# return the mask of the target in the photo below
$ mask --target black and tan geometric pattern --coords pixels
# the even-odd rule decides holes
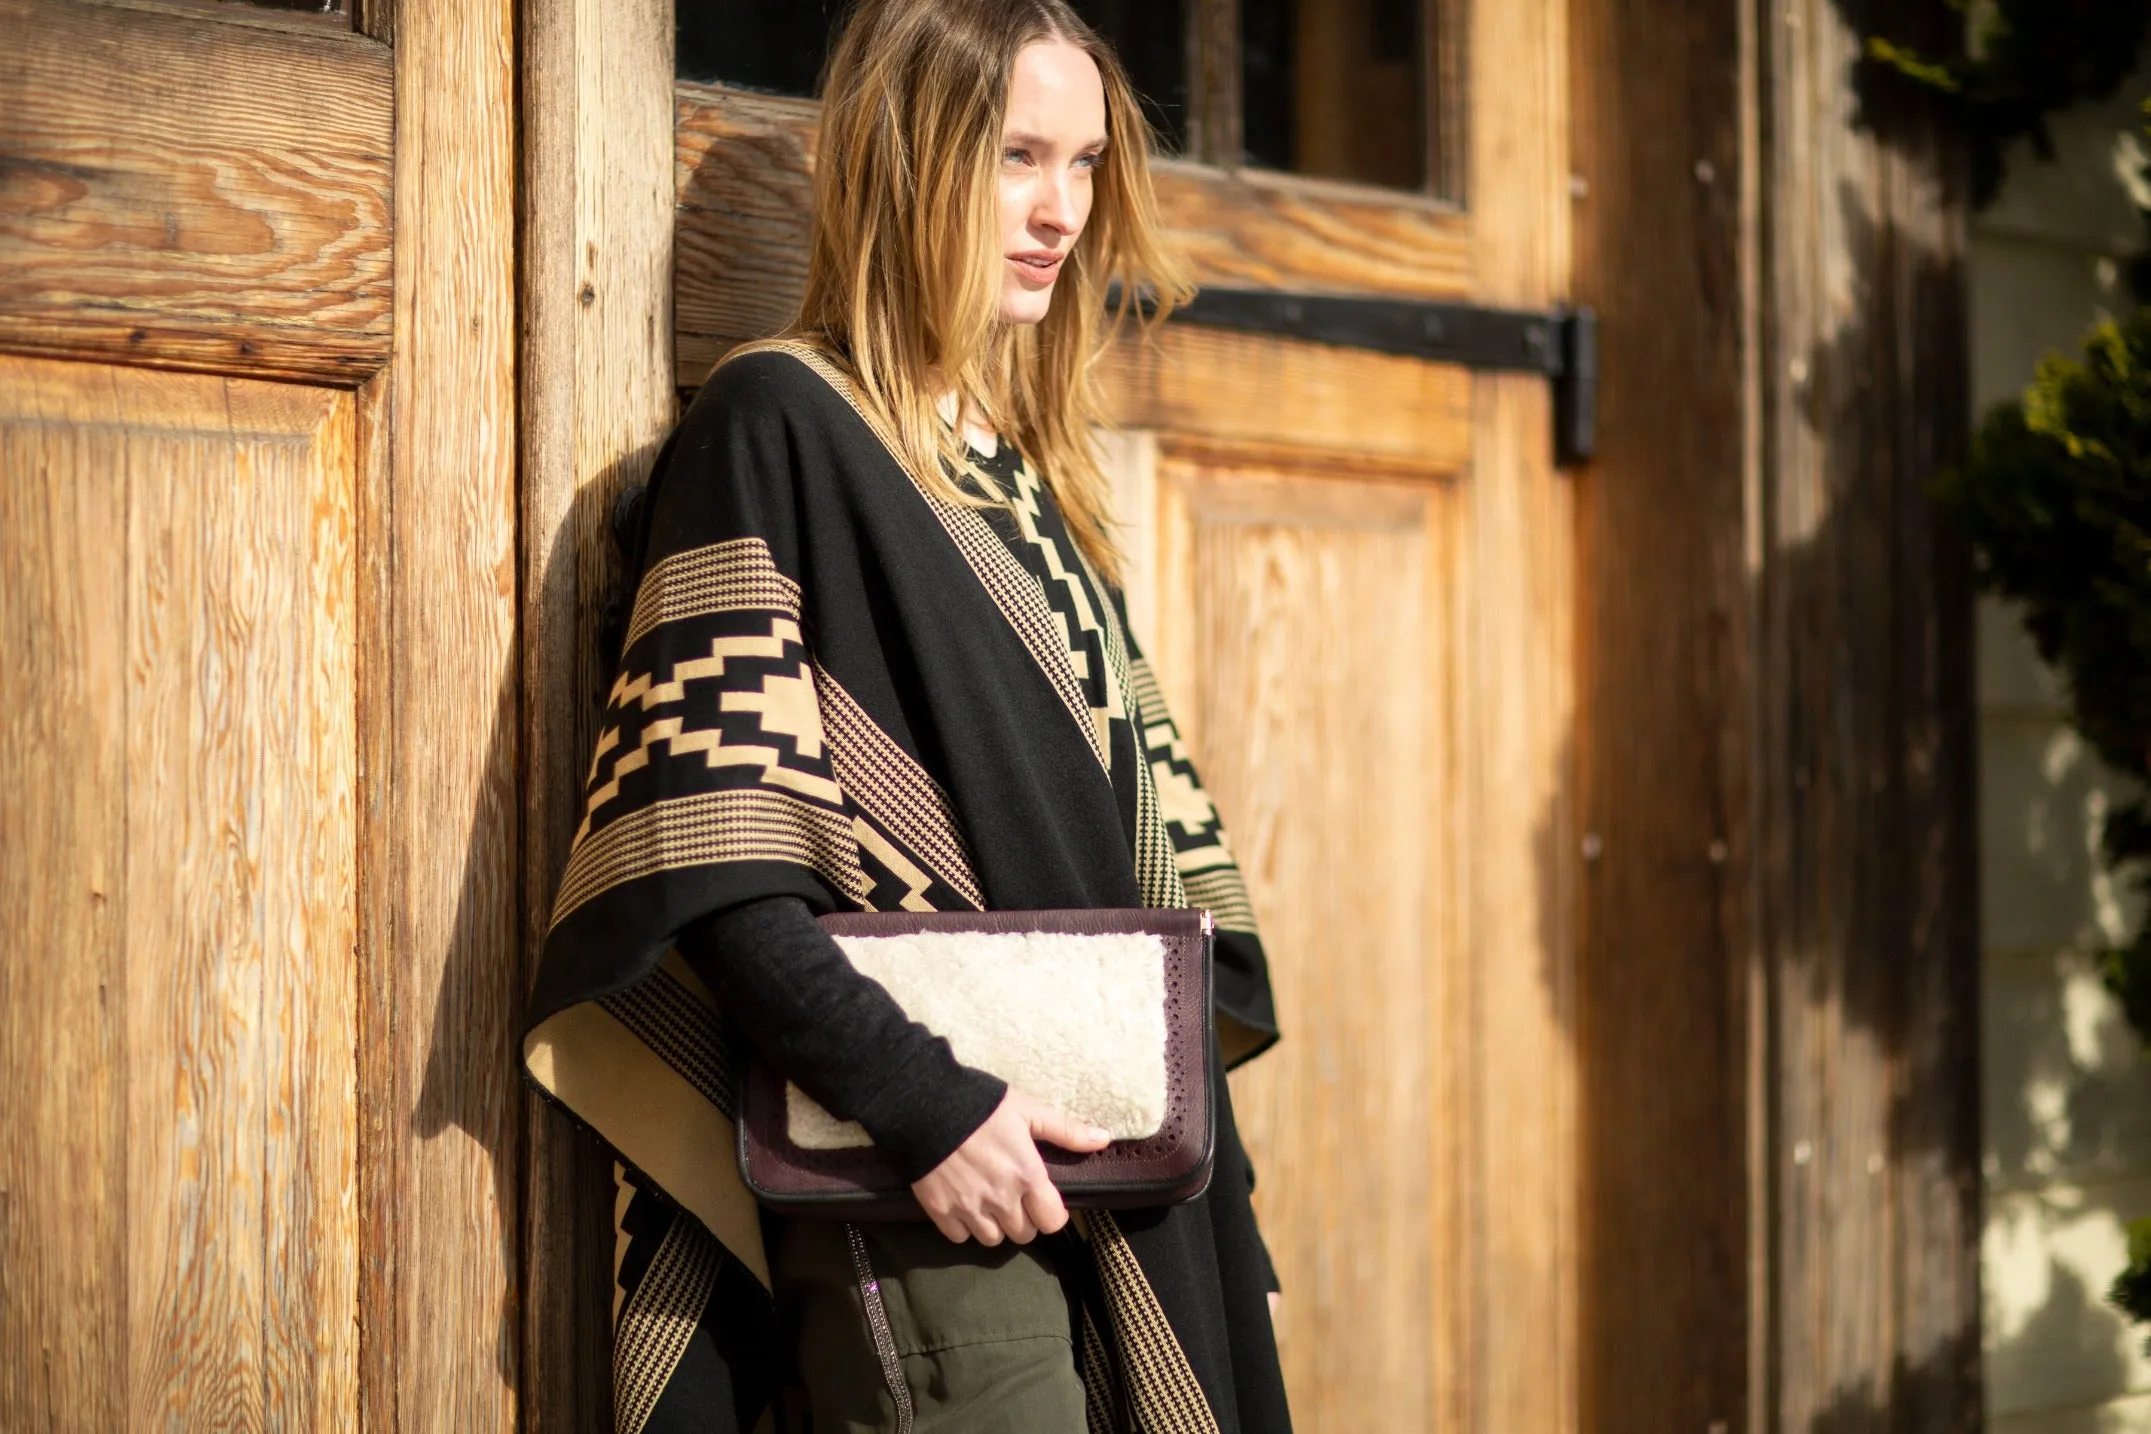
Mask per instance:
[[[1036,565],[1033,575],[1057,622],[1062,655],[1086,700],[1098,747],[1112,776],[1114,724],[1129,722],[1125,686],[1102,668],[1109,604],[1100,599],[1105,590],[1072,542],[1064,547],[1044,518],[1043,485],[1026,458],[1013,450],[1005,485],[986,463],[968,462],[963,477],[1004,506],[1016,525],[1018,539],[1030,552]]]
[[[767,542],[750,536],[691,548],[652,565],[639,586],[589,778],[587,806],[555,904],[554,928],[597,898],[643,876],[722,863],[776,862],[813,871],[840,900],[869,910],[982,908],[987,901],[947,792],[808,649],[799,584],[777,568]],[[624,989],[586,995],[536,1022],[524,1047],[534,1078],[590,1121],[645,1178],[640,1248],[621,1270],[614,1350],[617,1429],[641,1434],[723,1278],[766,1277],[755,1210],[729,1155],[735,1098],[724,1032],[708,997],[671,955]],[[1006,504],[994,512],[944,501],[911,482],[1035,663],[1108,777],[1132,842],[1141,899],[1154,906],[1206,905],[1222,927],[1252,931],[1253,919],[1218,822],[1108,589],[1065,533],[1043,485],[1015,451],[976,476]],[[1093,1430],[1133,1423],[1151,1434],[1214,1434],[1218,1424],[1144,1268],[1110,1214],[1094,1211],[1087,1222],[1104,1305],[1083,1330],[1080,1355]],[[831,362],[806,345],[770,344],[802,362],[858,411],[893,456],[898,449]],[[597,907],[568,929],[577,943],[609,939],[610,910],[633,908],[633,893],[621,908]]]
[[[1153,696],[1147,708],[1130,662],[1130,645],[1116,608],[1108,604],[1106,630],[1108,654],[1116,684],[1125,691],[1138,756],[1134,762],[1137,789],[1136,868],[1146,904],[1163,909],[1205,904],[1192,898],[1186,889],[1157,783],[1155,766],[1147,757],[1147,713],[1162,709],[1161,700]]]
[[[1141,1265],[1109,1210],[1086,1211],[1084,1222],[1089,1246],[1099,1272],[1137,1428],[1145,1434],[1218,1434],[1218,1424],[1204,1392]]]
[[[725,1116],[736,1120],[737,1083],[718,1012],[663,965],[640,982],[600,999],[599,1004]]]
[[[817,663],[813,671],[838,782],[861,816],[861,845],[872,851],[878,838],[915,861],[923,883],[894,904],[896,909],[926,910],[947,909],[955,903],[933,900],[933,882],[939,880],[965,906],[980,910],[986,902],[973,873],[972,861],[946,795],[929,773],[875,723],[848,691]]]
[[[615,1434],[640,1434],[691,1340],[715,1289],[725,1253],[720,1243],[693,1218],[675,1215],[650,1263],[624,1301],[615,1322],[613,1353]]]
[[[813,666],[802,635],[798,587],[777,570],[765,543],[750,538],[689,550],[652,567],[640,586],[628,638],[592,763],[586,810],[555,905],[554,924],[606,889],[666,868],[729,861],[773,860],[809,866],[837,892],[861,901],[869,888],[857,854],[854,827],[824,731]]]
[[[676,554],[656,564],[640,586],[622,646],[631,647],[657,625],[719,612],[757,609],[797,615],[802,600],[798,585],[776,567],[766,542],[759,538],[738,538]]]
[[[1167,708],[1147,658],[1137,653],[1129,663],[1136,704],[1141,714],[1147,763],[1157,791],[1163,827],[1170,839],[1187,902],[1209,910],[1221,928],[1252,934],[1259,932],[1239,864],[1232,854],[1223,824]]]
[[[1090,715],[1090,706],[1067,659],[1067,627],[1054,613],[1046,594],[1003,543],[978,509],[948,502],[927,488],[907,465],[899,464],[1030,653],[1081,730],[1101,764],[1110,770],[1109,749],[1102,743]],[[850,378],[810,345],[774,340],[735,349],[733,357],[752,352],[784,352],[811,368],[859,415],[893,457],[903,450],[881,417],[859,401]]]

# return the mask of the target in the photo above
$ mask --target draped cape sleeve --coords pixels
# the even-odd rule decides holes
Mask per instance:
[[[1023,534],[997,534],[980,509],[947,503],[915,481],[834,366],[812,351],[784,345],[729,359],[703,388],[652,478],[640,570],[531,1001],[523,1054],[531,1078],[767,1283],[757,1212],[736,1172],[732,1082],[723,1030],[710,993],[671,947],[673,934],[702,915],[769,895],[796,895],[817,911],[1206,905],[1220,926],[1216,987],[1221,1055],[1235,1063],[1275,1040],[1276,1025],[1254,912],[1220,824],[1112,589],[1086,567],[1046,501]],[[1070,644],[1088,613],[1105,661],[1086,663]]]
[[[799,427],[814,420],[795,395],[796,366],[760,364],[723,370],[697,422],[683,427],[646,498],[643,564],[587,778],[585,807],[559,884],[524,1043],[530,1076],[713,1233],[767,1285],[757,1212],[734,1168],[733,1083],[726,1043],[709,993],[670,945],[672,934],[701,915],[765,896],[793,894],[818,911],[869,906],[877,869],[906,862],[898,840],[877,839],[841,780],[824,703],[832,681],[809,647],[800,573]],[[945,808],[918,822],[930,847],[954,841]],[[928,881],[950,905],[977,905],[945,881]]]

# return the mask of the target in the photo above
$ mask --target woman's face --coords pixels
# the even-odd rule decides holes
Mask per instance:
[[[1036,42],[1019,51],[1010,78],[999,178],[1002,271],[999,312],[1003,322],[1036,323],[1045,318],[1062,263],[1072,250],[1091,210],[1093,173],[1103,158],[1107,138],[1105,100],[1097,66],[1083,50],[1065,41]]]

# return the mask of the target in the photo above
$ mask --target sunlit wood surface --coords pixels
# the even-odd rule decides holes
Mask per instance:
[[[0,321],[0,345],[13,350],[352,384],[386,362],[391,336],[391,62],[389,49],[363,36],[316,27],[304,32],[231,22],[222,16],[53,0],[0,0]]]
[[[1299,1424],[1320,1431],[1434,1426],[1438,1384],[1455,1376],[1448,1340],[1467,1278],[1457,1197],[1470,1031],[1456,1003],[1470,988],[1455,913],[1455,652],[1439,621],[1454,596],[1456,495],[1441,485],[1352,482],[1174,461],[1160,464],[1160,578],[1164,591],[1182,593],[1157,641],[1262,916],[1285,1042],[1234,1079],[1238,1119],[1261,1178],[1256,1201],[1287,1295],[1279,1342]]]
[[[356,1419],[355,998],[354,412],[350,394],[245,381],[0,357],[0,647],[8,656],[11,696],[0,716],[0,1206],[0,1422],[11,1428],[350,1428]]]

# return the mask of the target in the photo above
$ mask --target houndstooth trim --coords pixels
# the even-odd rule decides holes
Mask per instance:
[[[617,820],[576,846],[563,876],[551,923],[556,925],[582,904],[616,885],[670,868],[728,861],[773,860],[812,867],[839,892],[860,901],[866,888],[849,819],[843,812],[789,794],[754,788],[732,788],[656,802]]]
[[[1117,684],[1133,727],[1137,749],[1137,801],[1136,866],[1145,905],[1155,908],[1182,908],[1190,903],[1178,866],[1174,846],[1162,817],[1156,783],[1146,746],[1146,730],[1152,715],[1144,709],[1131,674],[1127,645],[1116,608],[1108,601],[1104,621],[1108,661],[1111,668],[1108,679]]]
[[[1082,1313],[1079,1341],[1081,1377],[1084,1385],[1086,1426],[1087,1434],[1120,1434],[1117,1417],[1115,1388],[1109,1357],[1090,1311],[1086,1306]]]
[[[1219,1427],[1202,1388],[1134,1252],[1109,1211],[1095,1210],[1086,1213],[1090,1242],[1123,1363],[1136,1426],[1146,1434],[1219,1434]]]
[[[790,614],[796,620],[801,604],[800,586],[777,568],[767,542],[760,537],[744,537],[677,553],[652,566],[639,585],[636,600],[622,645],[624,650],[659,625],[725,611],[771,610]]]
[[[946,796],[934,778],[898,744],[818,662],[812,668],[838,784],[863,813],[907,843],[932,872],[973,907],[982,910],[986,902],[975,877],[971,858]]]
[[[615,1434],[640,1434],[669,1382],[707,1306],[725,1256],[721,1245],[691,1216],[676,1213],[647,1271],[623,1306],[614,1332],[613,1363]]]
[[[736,1118],[736,1081],[719,1015],[670,972],[661,966],[633,986],[602,998],[598,1004],[662,1059],[728,1119]]]

